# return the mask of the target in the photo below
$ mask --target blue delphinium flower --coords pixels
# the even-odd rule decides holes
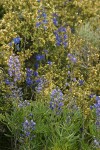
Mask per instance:
[[[57,26],[58,26],[58,23],[57,18],[54,17],[53,20],[54,25]]]
[[[57,31],[55,31],[54,34],[56,38],[56,45],[59,46],[61,45],[62,41],[61,37]]]
[[[57,31],[62,32],[66,32],[66,28],[65,27],[61,27],[57,29],[59,30]]]
[[[33,75],[33,71],[29,68],[27,68],[26,71],[26,82],[28,86],[32,85],[33,83],[32,77]]]
[[[59,113],[60,112],[63,105],[64,105],[63,100],[63,94],[61,90],[57,88],[53,90],[52,91],[50,97],[51,101],[50,102],[50,107],[52,110],[56,110],[56,113]]]
[[[20,49],[21,38],[19,37],[15,37],[17,38],[13,38],[13,39],[9,44],[10,48],[14,42],[15,45],[15,50],[19,51]]]
[[[53,24],[56,26],[58,26],[58,18],[57,14],[54,13],[53,16]]]
[[[32,79],[30,78],[26,78],[26,82],[28,86],[32,85],[33,83]]]
[[[34,68],[37,70],[39,66],[40,65],[36,62],[34,65]]]
[[[36,71],[35,70],[33,74],[36,78],[38,76],[38,72]]]
[[[21,40],[21,38],[19,37],[15,37],[17,38],[13,38],[14,45],[15,44],[19,44]]]
[[[41,82],[41,78],[38,78],[36,81],[37,85],[38,84]]]
[[[46,56],[38,54],[37,56],[36,54],[36,60],[38,61],[40,61],[46,58],[44,57]]]
[[[67,41],[68,37],[66,33],[66,28],[65,27],[62,27],[58,28],[58,30],[54,31],[54,34],[56,38],[56,45],[58,46],[63,45],[65,49],[66,46],[67,48],[68,42]]]
[[[45,13],[44,9],[40,10],[38,12],[37,20],[38,20],[36,24],[36,27],[40,27],[38,26],[43,25],[43,28],[46,29],[45,23],[46,25],[48,22],[47,18],[47,14]]]

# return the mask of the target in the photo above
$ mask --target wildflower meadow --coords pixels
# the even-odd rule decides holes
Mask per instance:
[[[0,150],[100,150],[100,1],[98,0],[0,0]]]

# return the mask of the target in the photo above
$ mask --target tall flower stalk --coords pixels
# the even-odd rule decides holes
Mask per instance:
[[[20,65],[19,57],[14,54],[12,55],[11,55],[8,61],[8,65],[9,67],[8,72],[9,76],[13,78],[13,81],[16,82],[20,80],[21,80],[21,63]]]

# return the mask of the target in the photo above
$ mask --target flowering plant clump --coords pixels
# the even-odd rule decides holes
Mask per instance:
[[[29,1],[21,0],[14,1],[10,0],[0,1],[0,113],[0,135],[0,149],[6,149],[4,142],[1,139],[9,139],[5,141],[11,141],[9,149],[18,150],[73,150],[73,148],[77,150],[81,149],[88,150],[92,149],[95,150],[100,147],[100,88],[100,50],[99,52],[100,44],[100,35],[99,4],[99,0],[92,1],[84,0],[60,0],[56,1],[52,0],[27,0]],[[11,135],[8,137],[4,135]]]
[[[53,111],[55,109],[57,113],[60,111],[61,111],[61,107],[64,105],[63,100],[63,94],[61,90],[59,89],[55,89],[53,90],[52,91],[50,97],[51,97],[50,106],[50,107]]]

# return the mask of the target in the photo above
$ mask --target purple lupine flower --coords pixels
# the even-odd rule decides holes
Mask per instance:
[[[95,110],[96,108],[96,122],[97,128],[100,128],[100,96],[96,96],[96,103],[94,105]]]
[[[24,101],[19,101],[18,107],[20,108],[25,107],[30,105],[30,103],[26,100]]]
[[[5,82],[7,85],[10,85],[10,83],[9,79],[6,79]]]
[[[32,137],[33,136],[32,131],[35,130],[35,126],[36,124],[33,120],[29,120],[27,118],[23,124],[23,129],[22,127],[23,134],[21,134],[25,137]]]
[[[29,124],[29,122],[30,121],[26,120],[25,121],[23,124],[23,126],[24,130],[28,128]]]
[[[25,134],[27,138],[28,137],[30,136],[30,132],[26,132]]]
[[[36,88],[35,88],[37,93],[40,93],[42,91],[44,84],[44,82],[42,78],[36,80],[37,85]]]
[[[63,99],[63,94],[61,90],[57,88],[58,89],[54,89],[51,93],[50,97],[51,99],[50,103],[50,107],[52,110],[56,110],[57,114],[59,111],[60,109],[61,111],[61,109],[64,104],[62,101]]]
[[[96,139],[94,139],[94,144],[98,147],[100,148],[100,142]]]
[[[65,104],[63,102],[59,102],[58,107],[61,107]]]
[[[96,96],[96,101],[100,102],[100,96]]]
[[[8,73],[10,77],[13,77],[15,82],[21,79],[21,67],[19,59],[19,57],[14,55],[13,53],[12,57],[11,55],[8,61],[8,67],[9,65]]]
[[[22,101],[23,99],[23,94],[22,89],[17,87],[17,85],[16,87],[12,81],[10,84],[11,93],[10,96],[11,99],[17,99],[18,101]]]
[[[32,119],[30,122],[30,125],[32,129],[33,131],[36,124]]]
[[[10,57],[8,61],[8,67],[9,65],[8,73],[10,77],[12,77],[14,73],[14,55],[10,56]]]

